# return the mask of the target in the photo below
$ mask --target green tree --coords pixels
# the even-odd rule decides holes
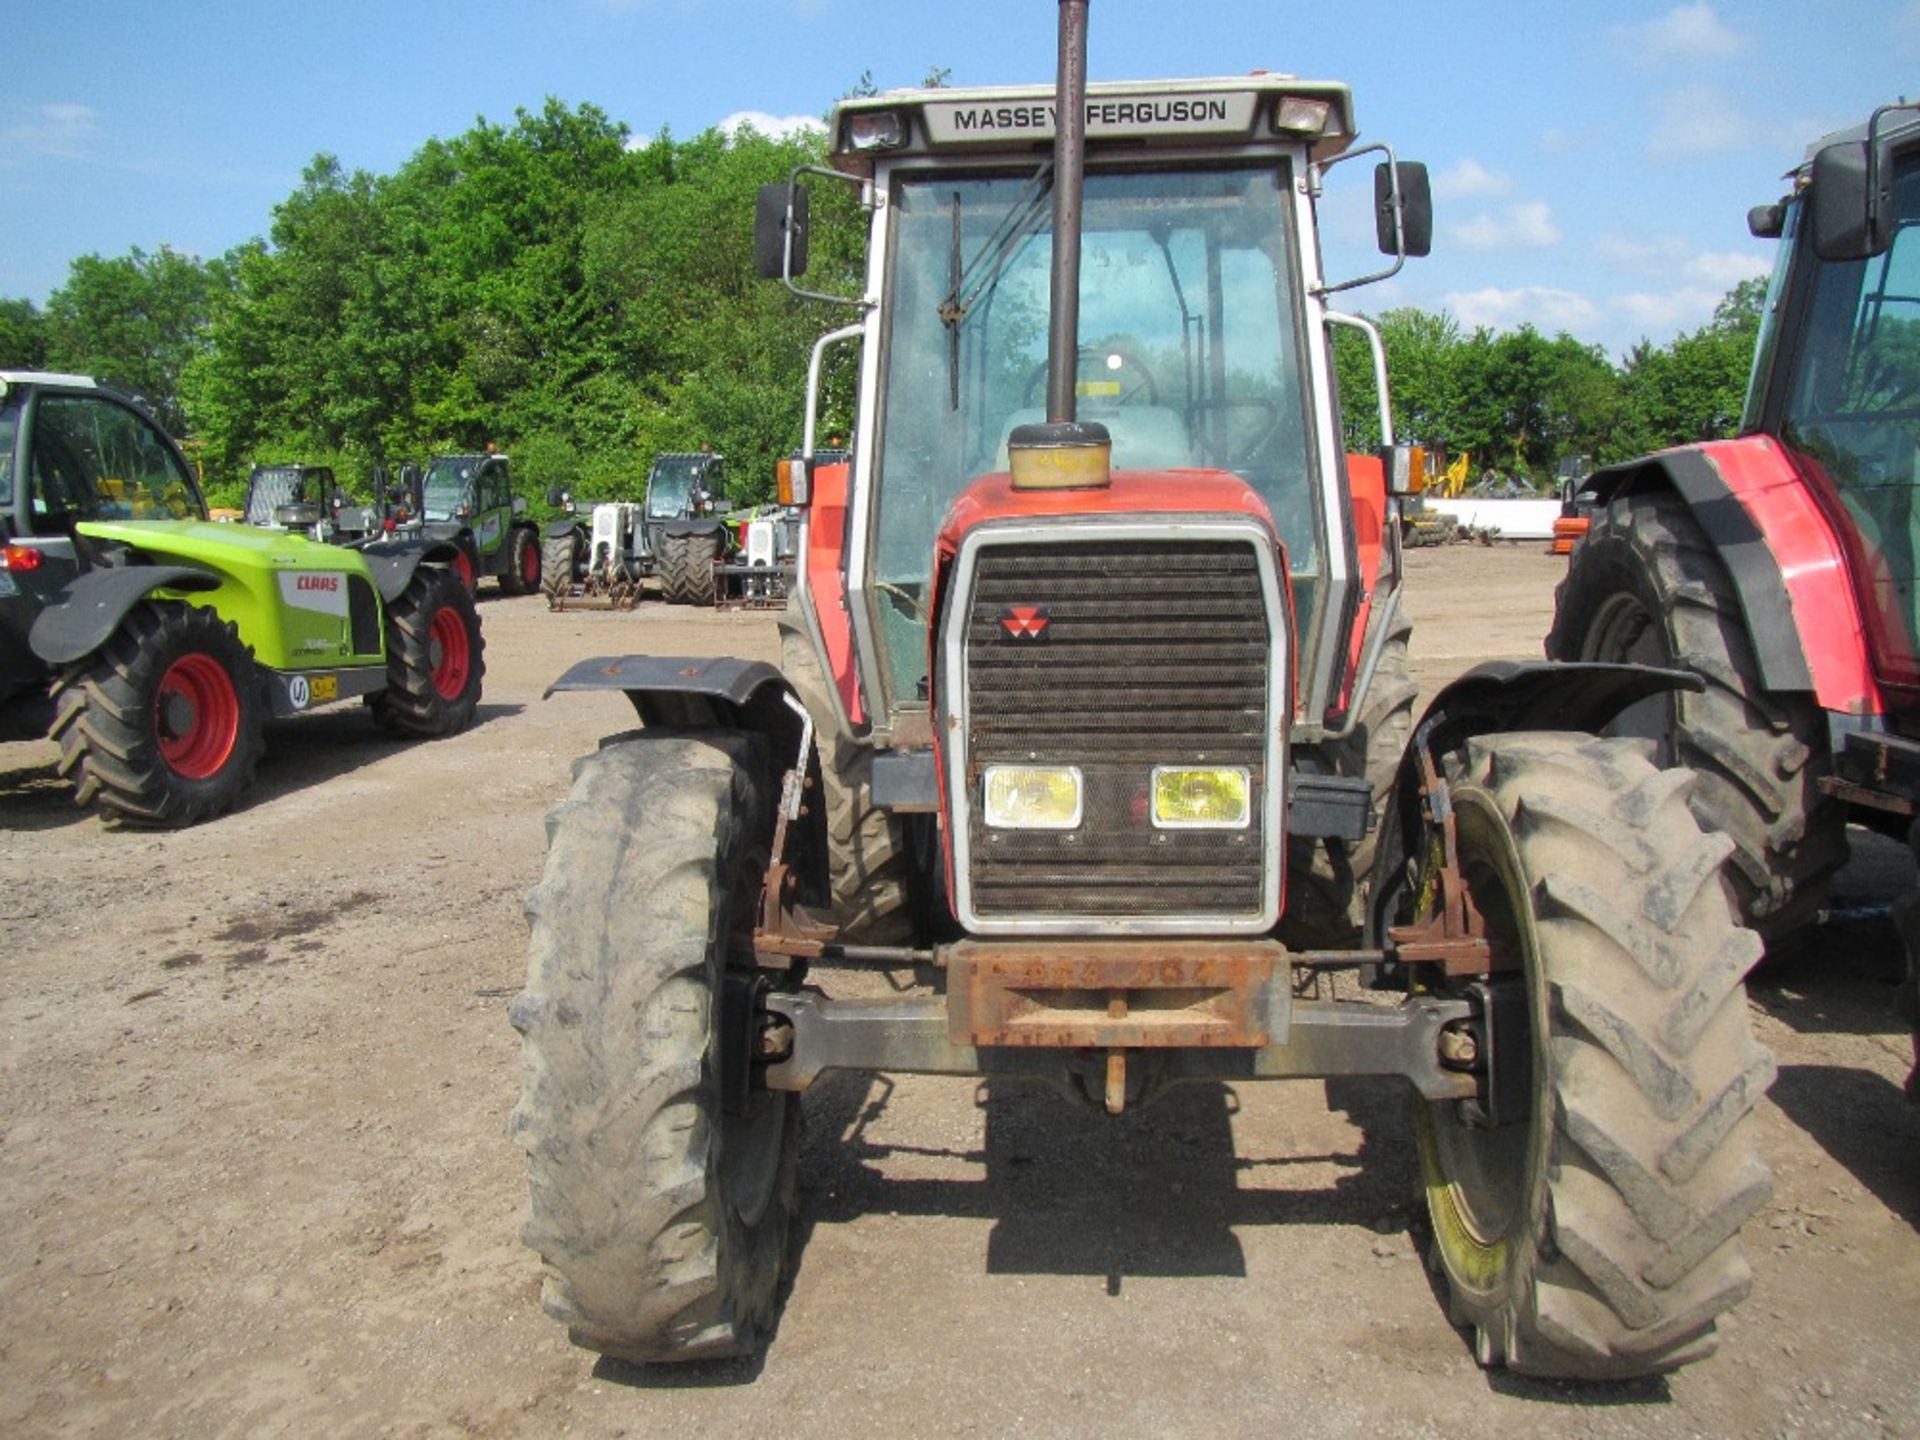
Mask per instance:
[[[23,369],[43,368],[46,363],[47,339],[44,319],[37,307],[28,299],[0,299],[0,368]]]

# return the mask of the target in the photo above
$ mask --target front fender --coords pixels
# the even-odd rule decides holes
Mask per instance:
[[[692,536],[707,536],[723,534],[727,527],[725,521],[719,518],[683,518],[658,523],[661,534],[671,538],[682,538]]]
[[[1475,666],[1444,687],[1431,701],[1414,730],[1381,818],[1371,888],[1375,943],[1384,933],[1394,896],[1404,879],[1406,858],[1421,853],[1423,756],[1431,756],[1437,770],[1445,757],[1477,735],[1526,731],[1586,731],[1597,735],[1625,709],[1652,696],[1676,690],[1704,691],[1704,679],[1691,671],[1612,663],[1533,661],[1491,661]]]
[[[357,547],[365,559],[385,604],[391,604],[403,593],[421,562],[452,565],[456,551],[449,541],[410,539],[376,541]]]
[[[138,565],[91,569],[81,573],[65,586],[35,619],[29,631],[29,645],[35,655],[50,666],[73,663],[96,651],[113,634],[131,609],[159,589],[193,593],[218,589],[222,582],[219,576],[193,567],[160,565]]]
[[[546,698],[563,691],[616,690],[625,693],[645,726],[738,729],[767,736],[774,760],[769,804],[778,804],[778,781],[796,764],[809,721],[803,702],[782,673],[770,663],[727,657],[626,656],[593,658],[573,665],[546,690]],[[801,903],[823,905],[828,897],[827,845],[819,744],[808,743],[807,800],[798,819],[790,824],[786,858],[796,874]]]

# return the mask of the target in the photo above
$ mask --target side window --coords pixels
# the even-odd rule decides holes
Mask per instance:
[[[483,470],[480,488],[479,504],[481,508],[492,510],[508,504],[507,496],[506,469],[498,463],[487,463]]]
[[[141,416],[103,397],[41,396],[31,415],[31,497],[34,514],[63,519],[144,519],[193,518],[192,484],[161,435]]]
[[[13,499],[13,479],[14,453],[17,434],[17,418],[13,413],[0,415],[0,505],[10,510]]]

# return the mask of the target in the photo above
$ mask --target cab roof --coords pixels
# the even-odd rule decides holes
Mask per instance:
[[[1316,162],[1342,153],[1356,136],[1350,88],[1345,83],[1310,80],[1273,72],[1255,72],[1244,76],[1098,82],[1088,85],[1086,136],[1091,151],[1119,141],[1146,145],[1309,141]],[[830,119],[831,149],[837,160],[862,165],[875,155],[924,155],[984,149],[1027,150],[1052,143],[1054,87],[1050,84],[1009,87],[903,89],[840,101]],[[906,124],[899,144],[882,148],[857,144],[849,130],[856,117],[898,112]],[[1282,101],[1290,101],[1285,120],[1282,124]]]

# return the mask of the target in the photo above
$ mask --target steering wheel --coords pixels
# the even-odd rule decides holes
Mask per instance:
[[[1159,405],[1157,381],[1137,350],[1125,345],[1080,346],[1076,364],[1076,387],[1081,385],[1090,363],[1097,368],[1093,373],[1133,371],[1133,375],[1119,381],[1120,389],[1118,395],[1081,396],[1113,405],[1136,403],[1136,397],[1144,396],[1144,404]],[[1023,404],[1030,407],[1036,402],[1047,376],[1047,364],[1043,362],[1032,371],[1025,388]]]

